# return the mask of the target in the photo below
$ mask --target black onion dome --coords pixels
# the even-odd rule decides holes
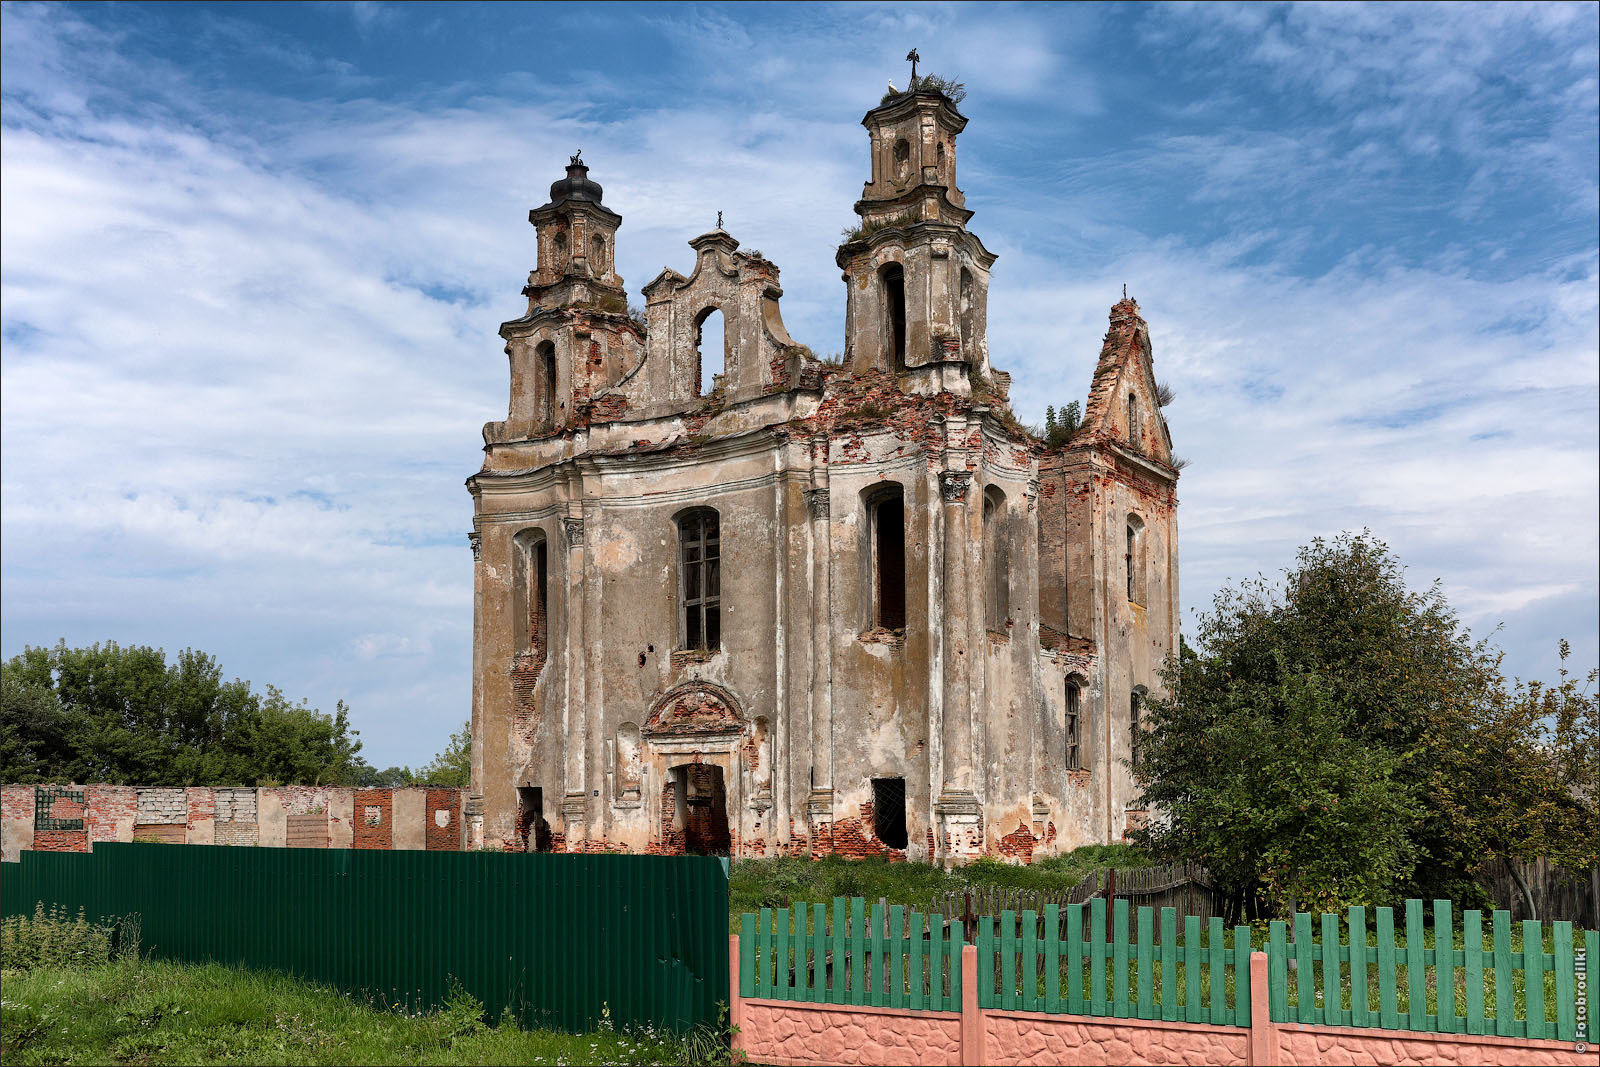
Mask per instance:
[[[581,162],[575,161],[566,167],[566,177],[553,183],[550,189],[550,201],[552,206],[568,201],[582,201],[600,205],[602,198],[602,185],[587,178],[588,168]]]

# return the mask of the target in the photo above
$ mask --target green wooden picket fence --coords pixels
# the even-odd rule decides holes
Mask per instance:
[[[896,906],[874,905],[869,920],[863,898],[833,899],[831,924],[824,905],[800,902],[787,909],[764,909],[741,915],[739,992],[742,997],[959,1012],[961,997],[961,952],[964,942],[959,922]]]
[[[1485,948],[1483,916],[1477,909],[1464,911],[1459,929],[1454,921],[1451,901],[1434,901],[1431,948],[1422,900],[1406,902],[1404,944],[1397,946],[1392,908],[1376,908],[1375,936],[1368,933],[1365,908],[1352,906],[1346,914],[1294,915],[1294,942],[1287,941],[1287,923],[1273,922],[1268,930],[1269,1003],[1275,1021],[1571,1041],[1576,1035],[1576,985],[1574,932],[1571,922],[1521,922],[1521,948],[1515,948],[1509,911],[1493,911],[1490,946]],[[1584,930],[1587,1018],[1595,1020],[1600,933]]]
[[[1481,912],[1466,911],[1457,926],[1450,901],[1434,901],[1431,927],[1419,899],[1406,902],[1404,938],[1397,938],[1393,908],[1376,908],[1369,931],[1366,908],[1354,907],[1345,914],[1297,914],[1292,923],[1270,923],[1266,945],[1253,945],[1249,926],[1226,929],[1220,918],[1179,917],[1174,908],[1130,908],[1126,899],[1004,912],[978,926],[976,983],[980,1008],[1250,1026],[1250,955],[1253,947],[1267,952],[1270,1017],[1276,1022],[1573,1040],[1576,1034],[1576,954],[1572,923],[1522,922],[1520,947],[1514,947],[1509,912],[1493,912],[1488,946]],[[740,991],[744,997],[951,1011],[961,1011],[960,922],[880,903],[867,915],[865,900],[836,898],[831,908],[803,904],[742,915]],[[1597,1019],[1600,932],[1584,931],[1588,1019]]]

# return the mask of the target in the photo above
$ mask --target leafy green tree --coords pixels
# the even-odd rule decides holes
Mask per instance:
[[[469,720],[463,722],[461,729],[451,734],[446,746],[429,764],[413,773],[417,782],[440,786],[463,788],[470,786],[471,770],[471,724]]]
[[[1496,652],[1464,631],[1436,582],[1423,593],[1407,588],[1400,564],[1383,543],[1365,532],[1305,545],[1280,584],[1260,578],[1220,592],[1197,627],[1195,648],[1184,646],[1164,674],[1168,697],[1150,701],[1145,718],[1150,730],[1135,772],[1148,804],[1161,814],[1146,832],[1145,845],[1163,855],[1199,859],[1241,894],[1258,893],[1280,914],[1292,905],[1378,902],[1408,895],[1482,899],[1473,875],[1487,856],[1514,844],[1499,824],[1515,808],[1527,813],[1517,839],[1546,846],[1561,833],[1577,801],[1554,769],[1536,706],[1507,693]],[[1574,767],[1582,751],[1581,707],[1566,710]]]
[[[0,748],[0,779],[7,781],[61,781],[131,783],[144,785],[313,784],[353,784],[362,766],[358,733],[350,728],[347,708],[341,701],[332,715],[290,701],[274,686],[257,695],[244,680],[225,681],[213,657],[189,648],[169,662],[161,650],[138,646],[124,648],[113,643],[74,649],[63,642],[51,649],[30,647],[0,666],[0,721],[4,721],[6,740]]]

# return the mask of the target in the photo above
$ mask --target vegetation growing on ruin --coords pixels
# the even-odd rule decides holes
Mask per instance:
[[[919,220],[915,211],[906,211],[893,216],[865,221],[843,229],[841,247],[866,238],[880,231],[914,224]]]
[[[1280,583],[1261,578],[1222,591],[1163,677],[1171,697],[1147,702],[1137,775],[1147,804],[1168,816],[1145,833],[1142,842],[1158,856],[1200,861],[1240,898],[1256,897],[1272,914],[1390,903],[1408,897],[1454,899],[1466,907],[1487,903],[1473,875],[1493,856],[1524,863],[1540,856],[1581,871],[1596,865],[1597,672],[1575,679],[1563,670],[1558,685],[1505,683],[1496,651],[1464,630],[1437,583],[1420,593],[1407,588],[1402,565],[1383,543],[1364,532],[1304,546]]]
[[[924,74],[913,79],[906,90],[886,92],[880,101],[879,107],[907,94],[933,92],[942,95],[954,106],[962,102],[968,93],[963,82],[936,74]]]

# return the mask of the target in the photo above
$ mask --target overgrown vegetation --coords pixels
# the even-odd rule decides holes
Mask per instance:
[[[852,859],[830,856],[814,861],[803,857],[738,860],[729,869],[730,930],[737,933],[738,915],[764,907],[783,907],[795,901],[830,902],[835,896],[868,898],[925,909],[936,895],[974,887],[1006,887],[1028,889],[1071,887],[1092,871],[1109,867],[1132,868],[1149,866],[1155,861],[1145,853],[1128,845],[1086,846],[1065,854],[1038,858],[1029,866],[1016,866],[988,858],[948,870],[936,864],[910,862],[891,863],[884,859]]]
[[[1065,444],[1081,425],[1081,406],[1079,401],[1072,400],[1058,411],[1053,405],[1047,406],[1044,426],[1041,433],[1035,434],[1043,439],[1047,446],[1056,447]]]
[[[1171,697],[1148,701],[1137,773],[1147,805],[1166,814],[1146,831],[1142,842],[1158,856],[1202,861],[1218,881],[1243,897],[1256,897],[1271,914],[1393,903],[1406,897],[1449,898],[1469,907],[1486,903],[1473,874],[1491,856],[1526,861],[1542,855],[1563,866],[1586,870],[1596,864],[1596,726],[1600,713],[1592,670],[1581,683],[1563,670],[1558,686],[1505,684],[1496,652],[1464,631],[1437,583],[1421,594],[1406,588],[1402,566],[1383,543],[1364,531],[1306,545],[1280,584],[1261,579],[1223,590],[1163,677]]]
[[[853,226],[847,227],[842,231],[841,246],[862,240],[882,230],[910,225],[918,221],[918,215],[911,210],[888,217],[864,221]]]
[[[903,91],[887,91],[880,101],[880,107],[899,97],[910,94],[932,92],[942,95],[953,105],[957,105],[965,99],[967,92],[964,82],[934,74],[925,74],[912,79],[908,88]]]
[[[38,967],[79,968],[101,965],[118,958],[135,959],[138,954],[138,920],[133,916],[112,924],[88,922],[81,908],[74,917],[59,906],[47,908],[41,901],[31,916],[12,916],[0,923],[0,966],[9,971],[27,971]]]

